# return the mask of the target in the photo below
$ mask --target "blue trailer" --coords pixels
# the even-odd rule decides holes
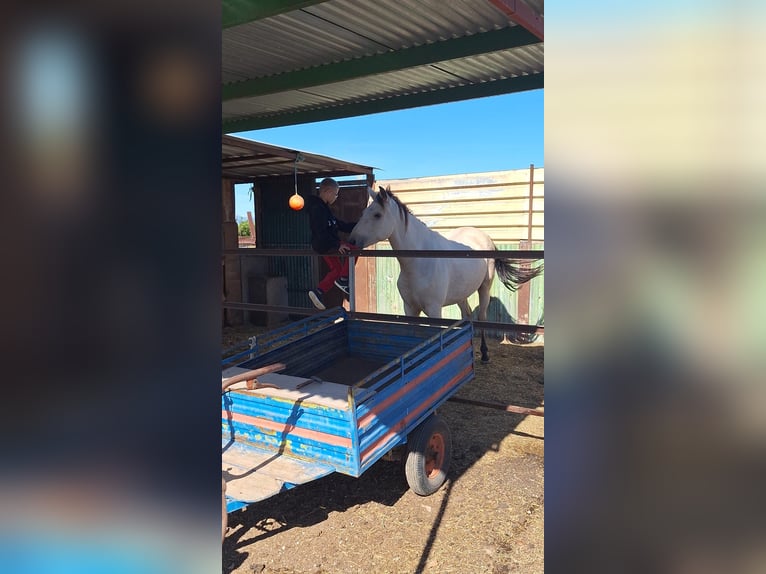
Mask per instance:
[[[464,320],[445,326],[362,319],[337,307],[256,337],[254,347],[225,361],[222,380],[225,391],[222,396],[222,467],[225,484],[225,508],[227,513],[334,472],[357,477],[397,446],[406,449],[405,473],[409,486],[421,496],[435,492],[445,481],[451,450],[450,432],[442,418],[435,414],[436,409],[474,376],[472,323]],[[257,371],[280,370],[252,377],[248,374]]]

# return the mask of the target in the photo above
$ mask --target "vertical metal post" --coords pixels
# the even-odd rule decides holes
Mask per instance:
[[[529,173],[529,186],[528,205],[527,238],[519,242],[520,249],[531,250],[533,241],[534,189],[534,164],[530,164]],[[531,290],[529,282],[521,286],[517,292],[517,315],[519,323],[528,324],[531,304]],[[531,267],[530,263],[525,261],[522,266],[527,269]]]
[[[355,258],[352,253],[349,253],[349,305],[351,313],[355,312]]]
[[[529,198],[528,207],[528,223],[527,227],[528,231],[527,241],[529,246],[525,249],[531,249],[533,238],[533,220],[534,210],[533,206],[534,196],[534,164],[530,164]]]

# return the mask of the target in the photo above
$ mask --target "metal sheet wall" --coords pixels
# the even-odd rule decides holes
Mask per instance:
[[[289,208],[288,202],[295,189],[294,178],[270,178],[259,183],[259,190],[263,214],[261,219],[263,248],[298,249],[310,249],[311,234],[306,210],[295,211]],[[283,276],[287,278],[288,290],[288,305],[298,307],[312,307],[306,292],[317,282],[318,268],[318,261],[316,257],[269,257],[268,272],[270,276]],[[299,176],[298,181],[298,192],[304,197],[313,194],[314,178],[310,176]]]
[[[544,241],[544,168],[536,167],[532,170],[526,169],[379,181],[378,185],[387,186],[430,228],[441,233],[463,226],[477,227],[483,230],[497,243],[511,243],[530,239],[530,229],[532,241]]]

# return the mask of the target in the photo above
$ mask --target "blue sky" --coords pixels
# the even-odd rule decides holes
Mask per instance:
[[[377,180],[456,174],[526,168],[532,163],[537,167],[544,167],[544,89],[336,120],[237,133],[239,137],[324,155],[360,164],[374,166]],[[249,185],[239,185],[236,191],[237,217],[247,217]]]

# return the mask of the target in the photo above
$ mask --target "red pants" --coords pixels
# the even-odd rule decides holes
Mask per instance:
[[[335,280],[342,277],[346,278],[349,274],[349,262],[348,257],[337,257],[323,256],[323,260],[326,262],[330,269],[326,276],[321,280],[318,286],[322,291],[326,293],[333,287]]]

